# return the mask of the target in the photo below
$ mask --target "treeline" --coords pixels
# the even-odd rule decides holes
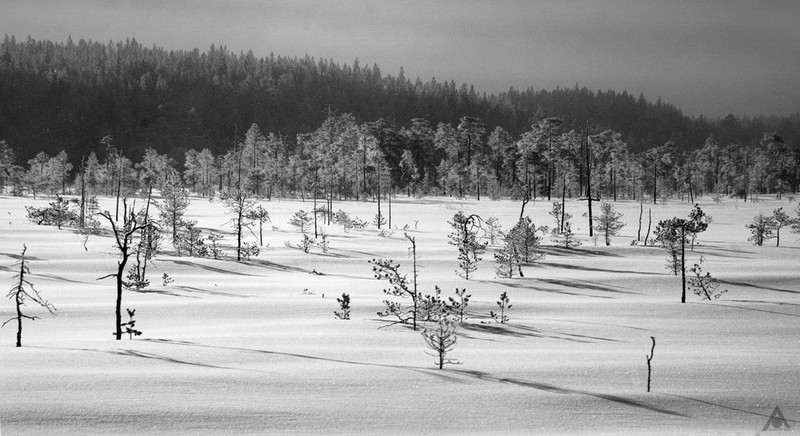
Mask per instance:
[[[800,135],[800,115],[789,117],[726,118],[718,120],[685,117],[678,108],[659,100],[654,103],[623,93],[571,89],[510,91],[488,96],[467,85],[454,82],[405,78],[402,70],[395,76],[383,74],[377,66],[347,65],[323,59],[270,56],[258,59],[252,52],[235,54],[224,47],[211,46],[208,50],[175,51],[144,47],[133,39],[120,42],[67,41],[63,43],[30,39],[21,42],[6,34],[0,49],[0,139],[13,146],[22,164],[41,152],[54,156],[64,149],[74,168],[93,151],[102,159],[110,159],[101,138],[113,136],[116,149],[137,162],[148,148],[171,158],[181,167],[186,151],[207,149],[218,156],[240,140],[253,122],[282,140],[292,153],[298,146],[298,136],[313,131],[332,113],[351,114],[359,124],[377,120],[391,136],[400,137],[401,130],[412,128],[412,120],[424,119],[434,128],[441,123],[456,125],[464,115],[481,119],[489,132],[500,126],[516,140],[541,119],[558,117],[566,130],[580,131],[588,125],[618,132],[630,151],[638,152],[670,142],[679,150],[699,149],[710,136],[721,145],[736,144],[747,146],[759,143],[765,132],[779,132],[789,148],[797,148]]]
[[[697,150],[681,150],[673,141],[638,153],[630,151],[621,133],[587,125],[581,130],[568,130],[562,120],[548,117],[535,123],[517,139],[500,126],[490,130],[481,119],[463,116],[457,124],[441,123],[435,126],[425,119],[414,118],[410,126],[397,130],[383,121],[360,123],[351,114],[330,114],[314,132],[298,135],[293,146],[274,133],[264,133],[254,122],[240,140],[219,155],[208,148],[187,150],[179,161],[148,147],[140,160],[131,159],[117,146],[112,135],[101,139],[105,158],[92,152],[75,167],[64,149],[53,157],[42,151],[22,165],[16,164],[15,150],[6,142],[0,140],[0,183],[16,195],[45,193],[51,195],[81,191],[81,196],[102,194],[119,196],[148,195],[154,187],[163,190],[184,186],[201,196],[228,195],[233,191],[254,198],[295,197],[325,199],[329,215],[335,200],[378,200],[400,192],[409,196],[444,195],[456,197],[494,198],[509,197],[517,199],[583,197],[656,201],[665,198],[677,198],[692,202],[697,196],[712,193],[748,198],[762,194],[796,192],[800,183],[800,156],[777,133],[765,133],[758,142],[747,145],[732,144],[722,145],[710,136]]]

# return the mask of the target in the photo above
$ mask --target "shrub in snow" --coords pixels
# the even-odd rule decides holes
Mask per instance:
[[[452,297],[448,297],[449,304],[448,305],[448,311],[458,318],[459,322],[463,322],[466,313],[466,309],[469,303],[471,295],[466,293],[466,288],[458,289],[457,287],[455,291],[457,298]]]
[[[129,321],[120,325],[125,328],[125,333],[129,335],[129,340],[131,340],[134,335],[138,336],[142,335],[142,332],[136,329],[135,326],[136,321],[133,319],[135,314],[135,309],[125,308],[129,316]]]
[[[334,311],[336,318],[343,320],[350,320],[350,298],[349,294],[343,293],[341,298],[337,298],[337,302],[341,305],[339,310]]]
[[[506,323],[509,319],[507,315],[505,314],[506,310],[510,309],[513,305],[508,303],[510,300],[505,291],[500,296],[500,300],[496,302],[496,303],[500,309],[500,313],[499,314],[493,311],[490,311],[490,316],[496,321],[500,323]]]
[[[701,265],[705,259],[701,256],[699,263],[696,263],[690,270],[694,275],[694,277],[689,277],[688,282],[690,289],[703,300],[707,300],[710,301],[718,299],[721,295],[727,292],[727,290],[718,290],[719,284],[716,279],[711,276],[709,272],[706,272],[704,276]]]

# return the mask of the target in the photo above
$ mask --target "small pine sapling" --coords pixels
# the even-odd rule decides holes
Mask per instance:
[[[619,232],[626,224],[621,221],[623,214],[616,212],[611,203],[603,202],[601,205],[601,214],[597,219],[597,221],[594,227],[596,231],[603,234],[604,236],[606,246],[609,246],[611,241],[610,238],[619,234]]]
[[[373,217],[372,224],[372,225],[378,228],[379,229],[387,224],[387,220],[386,217],[381,214],[377,214]]]
[[[269,214],[267,210],[260,205],[259,205],[247,212],[246,218],[254,222],[258,222],[259,234],[259,245],[263,247],[264,246],[263,237],[263,224],[268,221],[271,222]]]
[[[3,327],[11,321],[16,320],[17,324],[16,347],[22,347],[22,337],[23,319],[35,320],[39,317],[24,314],[21,307],[26,306],[26,299],[34,302],[48,311],[51,315],[55,315],[56,308],[44,299],[34,287],[32,283],[25,277],[31,274],[26,261],[25,254],[28,248],[24,245],[23,250],[18,262],[14,265],[19,267],[19,272],[13,277],[15,284],[7,295],[7,298],[15,300],[16,315],[3,323]]]
[[[562,247],[568,249],[579,247],[581,243],[575,236],[571,228],[571,223],[567,220],[563,225],[563,231],[559,232],[554,228],[551,233],[553,242],[557,245]]]
[[[316,243],[317,246],[321,249],[323,253],[328,253],[328,252],[330,248],[330,242],[328,239],[328,235],[323,232],[320,232],[320,236],[318,241]]]
[[[495,270],[498,277],[505,278],[513,278],[516,272],[520,277],[524,277],[521,268],[521,258],[517,251],[517,246],[507,243],[501,250],[494,254],[495,264],[496,262]]]
[[[308,234],[303,233],[303,238],[300,243],[295,246],[305,253],[309,253],[311,249],[315,244],[316,240],[308,235]]]
[[[545,226],[536,227],[529,217],[522,217],[511,230],[506,233],[504,237],[506,245],[511,245],[513,246],[523,262],[532,262],[544,258],[545,254],[540,251],[541,237],[536,233],[545,232],[549,229]]]
[[[427,294],[422,296],[419,300],[417,314],[418,319],[425,322],[434,321],[438,321],[446,312],[446,306],[441,297],[441,289],[437,286],[435,286],[435,291],[433,295]]]
[[[788,226],[794,225],[796,220],[783,211],[783,207],[774,210],[772,217],[772,226],[776,236],[776,246],[780,246],[780,232],[783,227]]]
[[[449,302],[448,307],[449,312],[458,317],[459,321],[463,323],[465,318],[466,310],[470,299],[472,294],[466,294],[466,288],[458,289],[457,287],[455,291],[457,298],[452,297],[448,297]]]
[[[205,238],[209,241],[210,245],[208,248],[208,255],[215,259],[221,259],[225,257],[225,255],[222,250],[219,246],[219,241],[224,238],[221,234],[216,234],[212,232]]]
[[[764,216],[760,211],[757,216],[755,216],[752,222],[745,226],[750,229],[751,235],[747,240],[758,246],[763,246],[764,241],[773,237],[773,229],[775,228],[773,216]]]
[[[174,278],[173,280],[167,273],[163,273],[162,280],[162,285],[165,287],[174,282]]]
[[[494,217],[488,217],[484,222],[485,226],[483,229],[484,233],[484,237],[488,239],[489,245],[494,245],[498,237],[502,236],[501,224],[498,218]]]
[[[305,235],[308,228],[314,220],[307,212],[301,209],[296,212],[290,220],[289,224],[296,227]]]
[[[712,301],[717,299],[723,294],[727,292],[727,290],[718,290],[719,284],[716,279],[711,276],[709,272],[706,272],[703,276],[703,271],[701,266],[705,259],[701,256],[699,263],[696,263],[690,270],[694,275],[694,277],[688,277],[688,284],[691,290],[703,300]]]
[[[505,312],[513,306],[512,304],[509,304],[510,299],[507,295],[507,292],[503,292],[500,296],[500,300],[496,302],[500,310],[500,314],[493,312],[495,311],[490,311],[490,316],[496,321],[504,325],[509,319]]]
[[[257,257],[260,253],[260,248],[257,242],[244,242],[242,247],[240,251],[240,258],[246,260],[250,260],[251,257]]]
[[[566,213],[561,202],[553,202],[553,206],[551,211],[549,213],[550,216],[554,218],[556,224],[552,231],[553,234],[559,234],[565,231],[565,224],[572,218],[572,214]]]
[[[438,359],[434,362],[439,369],[443,369],[444,364],[461,364],[457,361],[446,358],[447,355],[454,347],[457,341],[457,324],[449,317],[445,316],[440,318],[434,327],[427,327],[421,332],[427,346],[436,354],[432,354]]]
[[[456,270],[456,274],[468,281],[471,273],[477,270],[477,263],[482,259],[477,256],[484,252],[487,245],[487,242],[479,242],[477,236],[477,232],[481,227],[482,220],[480,216],[474,214],[466,216],[460,211],[454,215],[453,220],[449,223],[454,230],[448,235],[450,239],[449,243],[458,247],[459,270]]]
[[[120,325],[125,328],[125,333],[129,335],[129,340],[131,340],[134,335],[138,336],[142,335],[142,332],[136,329],[135,326],[136,321],[133,319],[135,314],[135,309],[125,308],[129,316],[129,321]]]
[[[348,293],[343,293],[341,298],[337,298],[337,302],[341,305],[339,310],[334,311],[336,318],[343,320],[350,320],[350,313],[351,309],[350,304],[350,297]]]

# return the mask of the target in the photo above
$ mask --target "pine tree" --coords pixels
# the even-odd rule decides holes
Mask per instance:
[[[597,219],[595,226],[595,230],[604,234],[605,239],[605,243],[608,247],[610,244],[610,237],[618,235],[621,228],[627,225],[621,221],[623,214],[617,212],[613,209],[613,205],[604,201],[601,205],[601,215]]]

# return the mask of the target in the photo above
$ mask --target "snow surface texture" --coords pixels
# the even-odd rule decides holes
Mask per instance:
[[[186,218],[198,220],[198,227],[224,234],[225,261],[159,255],[150,269],[151,287],[143,292],[124,292],[123,308],[136,308],[137,327],[145,334],[132,340],[113,341],[115,291],[113,279],[96,280],[115,271],[117,261],[110,236],[89,238],[86,251],[77,233],[28,223],[24,205],[43,206],[50,200],[4,197],[0,197],[0,282],[11,288],[14,262],[26,243],[32,282],[58,310],[56,318],[31,305],[27,311],[42,318],[24,323],[23,348],[15,348],[15,323],[0,330],[0,433],[5,436],[25,434],[261,434],[265,433],[484,434],[622,433],[631,434],[754,434],[760,432],[778,405],[793,432],[800,428],[800,278],[798,237],[784,229],[780,247],[748,245],[746,225],[759,210],[769,215],[775,207],[796,208],[786,200],[699,202],[714,221],[686,257],[689,267],[704,255],[704,267],[729,291],[716,301],[704,303],[691,293],[680,304],[680,280],[665,270],[666,252],[659,248],[629,245],[638,230],[639,203],[615,202],[627,225],[609,248],[588,238],[585,202],[569,201],[565,210],[573,214],[573,229],[584,245],[574,250],[557,249],[545,242],[546,259],[523,267],[525,278],[495,279],[491,245],[470,281],[457,277],[457,248],[447,244],[448,222],[457,211],[499,217],[505,231],[514,226],[520,205],[510,201],[455,201],[448,199],[394,200],[392,237],[381,237],[375,228],[345,233],[340,226],[323,227],[330,236],[330,253],[286,248],[285,241],[297,243],[303,238],[287,223],[295,210],[312,208],[311,202],[279,200],[264,203],[277,230],[265,225],[266,249],[250,261],[236,263],[232,246],[235,242],[221,203],[193,197]],[[373,279],[369,258],[394,258],[410,277],[411,261],[402,226],[417,240],[420,290],[428,294],[439,284],[445,298],[464,286],[471,295],[468,319],[460,327],[458,344],[449,356],[463,363],[437,370],[421,336],[402,324],[384,328],[388,320],[379,318],[386,283]],[[688,216],[692,204],[676,202],[644,206],[643,235],[651,207],[654,228],[659,219]],[[334,202],[334,207],[371,222],[377,208],[374,203]],[[509,324],[498,324],[487,316],[502,292],[509,293]],[[537,225],[552,225],[549,202],[538,200],[525,209]],[[335,320],[336,300],[344,292],[351,294],[351,321]],[[651,393],[646,393],[647,362],[652,336],[656,337]],[[14,315],[13,301],[3,299],[0,308],[3,321]],[[165,272],[175,281],[164,288],[159,277]],[[102,198],[100,205],[113,211],[113,199]]]

